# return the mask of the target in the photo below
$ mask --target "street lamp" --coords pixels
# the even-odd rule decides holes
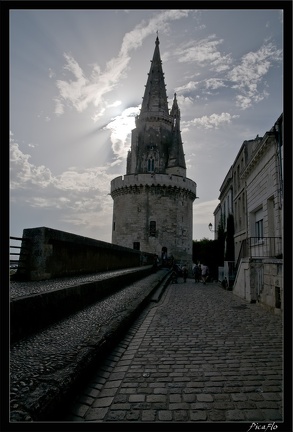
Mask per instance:
[[[216,232],[216,230],[213,230],[212,227],[213,227],[212,223],[208,223],[210,224],[208,226],[210,231],[212,232]]]

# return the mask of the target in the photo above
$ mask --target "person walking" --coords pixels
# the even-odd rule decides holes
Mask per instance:
[[[177,283],[178,272],[176,264],[174,262],[173,266],[171,279],[171,283]]]
[[[200,268],[198,264],[195,264],[193,268],[193,276],[194,274],[195,283],[196,283],[200,281]]]
[[[182,274],[184,282],[186,282],[187,277],[188,273],[187,268],[185,265],[183,265],[182,270]]]
[[[209,271],[208,267],[204,264],[202,264],[201,267],[201,273],[202,281],[205,286],[206,282],[206,281],[208,277]]]

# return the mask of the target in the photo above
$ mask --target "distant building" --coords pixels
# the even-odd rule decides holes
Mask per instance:
[[[156,254],[164,259],[172,255],[176,260],[185,263],[192,263],[192,243],[193,203],[196,197],[196,183],[186,177],[186,167],[180,128],[180,111],[175,94],[171,110],[169,114],[167,97],[159,48],[159,40],[157,36],[153,56],[140,112],[136,119],[136,128],[132,131],[131,148],[128,153],[126,175],[114,179],[111,183],[111,195],[114,201],[113,208],[112,243]]]
[[[262,137],[257,136],[254,140],[244,141],[220,189],[219,203],[214,212],[216,225],[224,220],[224,229],[226,230],[225,222],[228,214],[232,214],[234,219],[234,246],[235,254],[234,269],[236,273],[232,292],[251,302],[259,302],[265,307],[277,311],[283,309],[283,153],[283,113],[271,129]],[[230,208],[231,196],[234,205]]]

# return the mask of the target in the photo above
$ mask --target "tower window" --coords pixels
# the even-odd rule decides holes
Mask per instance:
[[[154,159],[150,158],[149,160],[148,158],[147,168],[148,172],[153,172],[154,170]]]
[[[149,235],[152,236],[156,236],[156,222],[154,221],[150,221],[149,231]]]
[[[133,242],[133,249],[136,250],[140,250],[140,242]]]

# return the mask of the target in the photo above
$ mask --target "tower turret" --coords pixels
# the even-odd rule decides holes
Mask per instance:
[[[186,174],[186,169],[185,158],[183,150],[183,145],[181,136],[180,125],[180,110],[177,101],[176,94],[175,92],[173,103],[170,114],[172,121],[172,140],[171,144],[169,148],[168,163],[166,171],[168,173],[180,175],[185,176]]]

